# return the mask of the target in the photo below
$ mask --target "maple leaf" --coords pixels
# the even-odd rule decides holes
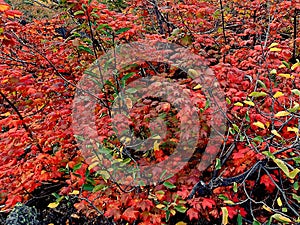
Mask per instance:
[[[114,217],[114,220],[117,221],[121,218],[122,215],[121,214],[120,208],[118,204],[119,203],[110,203],[107,209],[104,214],[104,216],[109,217]]]
[[[260,184],[263,184],[266,188],[266,190],[270,193],[272,193],[274,190],[276,186],[275,185],[272,181],[268,175],[265,174],[261,176],[260,180]],[[271,175],[274,181],[278,181],[277,178],[273,175]]]
[[[190,208],[187,212],[187,214],[190,220],[197,219],[195,220],[199,219],[199,211],[198,210],[194,208]]]
[[[131,222],[135,221],[138,217],[139,213],[140,212],[136,210],[132,207],[128,208],[123,212],[123,213],[121,217],[126,220],[130,222]]]
[[[154,207],[154,205],[152,201],[148,199],[144,199],[146,200],[143,200],[136,204],[138,205],[135,206],[139,207],[142,211],[148,210],[146,211],[150,211],[150,209]]]
[[[214,205],[215,207],[216,203],[213,199],[205,198],[203,199],[201,204],[204,210],[207,208],[210,209],[212,209]]]

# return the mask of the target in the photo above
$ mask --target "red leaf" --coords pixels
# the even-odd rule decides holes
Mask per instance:
[[[138,207],[143,211],[150,211],[150,209],[154,207],[154,205],[152,201],[148,199],[144,200],[141,201],[141,202],[137,204],[137,208]]]
[[[203,209],[209,208],[207,209],[212,209],[215,204],[216,204],[214,200],[208,198],[204,198],[202,202],[202,205]]]
[[[105,211],[104,216],[108,217],[112,217],[113,216],[115,221],[119,220],[121,217],[121,212],[119,208],[120,208],[118,205],[114,204],[109,204],[109,205],[106,212]]]
[[[228,206],[226,207],[228,211],[228,215],[230,219],[235,218],[233,217],[237,215],[237,213],[238,213],[236,208],[234,207],[230,207]]]
[[[122,218],[128,221],[128,222],[132,222],[138,218],[139,212],[139,211],[133,209],[135,208],[131,207],[129,208],[127,208],[122,215]]]
[[[275,188],[275,184],[272,181],[268,175],[264,174],[261,178],[260,180],[260,184],[263,184],[266,188],[267,191],[271,193],[272,192],[273,192]],[[278,181],[274,175],[271,175],[274,180],[277,181]]]
[[[187,213],[188,216],[190,220],[196,219],[196,221],[199,217],[199,211],[194,208],[192,208],[188,210]]]

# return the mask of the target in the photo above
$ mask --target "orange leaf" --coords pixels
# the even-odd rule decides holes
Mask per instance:
[[[129,208],[127,208],[122,215],[122,218],[128,221],[128,222],[132,222],[138,218],[139,212],[139,211],[133,209],[135,208],[131,207]]]
[[[0,12],[3,12],[10,9],[10,5],[4,2],[0,2]]]

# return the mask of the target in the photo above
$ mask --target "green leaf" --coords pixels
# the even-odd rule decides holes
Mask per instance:
[[[296,95],[300,96],[300,91],[297,89],[292,89],[291,92]]]
[[[283,207],[282,210],[282,212],[287,213],[288,211],[289,210],[285,207]]]
[[[51,194],[57,199],[59,199],[61,196],[58,194],[54,192],[54,193]]]
[[[123,160],[120,164],[121,167],[123,167],[132,161],[131,160],[130,158],[127,158]]]
[[[237,225],[242,225],[242,216],[239,214],[238,213],[237,220]]]
[[[251,97],[263,97],[267,95],[267,93],[263,92],[253,92],[248,95]]]
[[[247,111],[245,116],[245,120],[248,122],[250,122],[250,119],[248,111]]]
[[[129,73],[122,77],[121,81],[126,81],[136,73],[132,72],[130,73]]]
[[[296,195],[297,194],[292,194],[293,199],[295,199],[299,204],[300,202],[300,196]]]
[[[82,189],[87,191],[91,191],[92,192],[94,188],[94,185],[90,184],[83,184]]]
[[[231,100],[227,97],[226,98],[227,105],[228,103],[230,105],[231,104]]]
[[[107,186],[103,184],[98,184],[100,185],[95,186],[92,191],[93,192],[95,192],[107,189]]]
[[[235,130],[230,127],[229,130],[230,134],[234,135],[236,133]]]
[[[233,184],[233,191],[236,193],[238,190],[237,183],[235,181]]]
[[[293,185],[294,188],[297,192],[299,189],[299,182],[297,180]]]
[[[290,64],[288,62],[284,61],[282,61],[282,63],[286,68],[290,69]]]
[[[263,81],[259,80],[257,81],[258,83],[261,87],[266,88],[266,86]]]
[[[82,164],[83,163],[80,163],[76,164],[73,168],[74,173],[75,171],[81,168]]]
[[[264,151],[261,153],[267,156],[272,159],[275,159],[275,156],[269,151]]]
[[[294,157],[293,159],[296,163],[300,163],[300,156],[298,157]]]
[[[215,165],[216,170],[222,169],[221,168],[221,160],[218,158],[216,158],[216,167]]]
[[[220,194],[218,197],[219,199],[224,200],[228,200],[228,197],[224,196],[226,195]]]
[[[100,30],[104,28],[107,28],[111,30],[113,29],[107,24],[102,24],[100,25],[96,28],[96,30]]]
[[[94,55],[94,52],[88,47],[81,45],[77,47],[79,48],[78,49],[82,51],[88,52],[89,54]]]
[[[84,141],[86,139],[82,136],[76,135],[73,136],[77,139],[76,140],[80,141]]]
[[[174,207],[175,210],[181,213],[185,213],[187,209],[185,206],[177,205]]]
[[[76,11],[74,14],[76,17],[76,15],[80,15],[84,14],[84,11],[82,10],[78,10],[80,11]]]
[[[132,28],[122,28],[120,29],[115,32],[117,35],[125,32],[131,29]]]
[[[162,190],[158,190],[160,191],[156,191],[155,193],[160,195],[164,195],[166,193]]]
[[[258,142],[263,142],[264,141],[262,137],[261,136],[257,136],[251,140]]]
[[[166,222],[168,222],[170,218],[170,211],[168,210],[166,210]]]
[[[232,124],[234,130],[238,132],[240,132],[240,131],[239,127],[235,124]]]
[[[207,99],[205,105],[205,111],[208,107],[209,109],[210,104],[211,104],[209,99]]]
[[[166,182],[163,183],[164,186],[170,189],[173,189],[177,187],[175,185],[171,183],[166,181]]]
[[[89,75],[96,78],[99,78],[99,74],[96,73],[90,70],[86,70],[85,69],[84,74]]]
[[[253,225],[261,225],[261,223],[256,220],[254,220],[252,224]]]
[[[127,91],[125,92],[132,94],[137,92],[137,89],[135,88],[129,88],[125,90]]]

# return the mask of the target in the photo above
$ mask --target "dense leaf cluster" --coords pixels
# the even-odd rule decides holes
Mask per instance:
[[[90,0],[38,1],[39,6],[59,13],[52,18],[38,19],[28,18],[5,2],[0,0],[0,201],[2,210],[10,210],[18,203],[40,198],[34,194],[48,183],[60,189],[50,189],[56,199],[48,203],[49,208],[56,209],[63,202],[71,198],[77,200],[70,203],[80,212],[91,218],[102,217],[109,224],[197,224],[201,218],[209,222],[217,221],[226,224],[249,224],[298,223],[300,219],[299,168],[300,67],[299,56],[299,18],[300,4],[295,0],[225,1],[219,0],[151,1],[94,1]],[[136,41],[146,43],[172,43],[185,48],[183,52],[169,51],[165,53],[175,60],[185,57],[187,51],[196,55],[207,73],[211,70],[212,78],[202,85],[195,83],[198,72],[188,64],[178,68],[165,62],[148,61],[131,64],[127,62],[135,57],[128,47],[127,59],[114,57],[117,53],[109,49]],[[161,182],[143,186],[144,177],[138,181],[137,174],[144,168],[164,161],[176,154],[181,138],[188,140],[194,138],[183,131],[180,122],[197,134],[195,150],[182,169],[173,174],[173,168],[180,163],[180,157],[172,159],[172,165],[165,171],[159,168],[151,173],[161,178]],[[97,134],[90,132],[93,121],[72,115],[93,108]],[[188,117],[193,112],[180,90],[184,90],[197,110],[198,125],[190,124]],[[224,95],[225,111],[218,100],[219,93],[204,89],[208,82],[213,88],[219,85]],[[214,124],[225,131],[217,143],[210,143],[210,136],[214,130]],[[149,89],[130,85],[138,80],[153,91],[134,102],[136,92],[144,93]],[[184,108],[182,112],[163,97],[165,93]],[[90,65],[97,59],[104,67],[91,69]],[[129,111],[129,122],[120,112]],[[179,89],[167,87],[166,82],[171,82]],[[94,93],[92,86],[96,84],[101,92]],[[219,120],[215,115],[220,112],[226,120]],[[17,218],[13,210],[7,220]],[[83,76],[91,78],[82,86]],[[112,54],[111,61],[100,57]],[[127,98],[119,98],[125,88]],[[76,96],[81,96],[83,100],[75,102]],[[79,131],[91,136],[79,136]],[[101,73],[111,74],[108,78]],[[153,137],[153,130],[159,135]],[[208,98],[208,93],[216,98]],[[126,67],[118,68],[125,63]]]

